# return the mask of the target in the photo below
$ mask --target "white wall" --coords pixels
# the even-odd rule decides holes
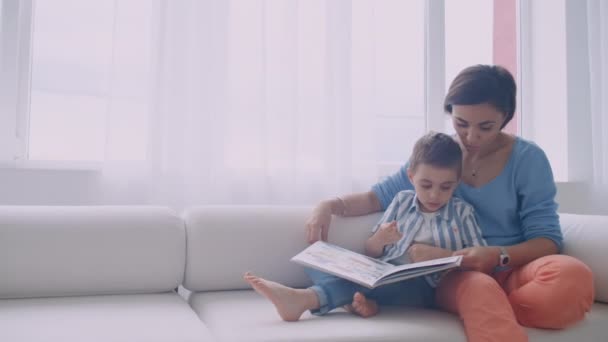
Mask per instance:
[[[95,171],[35,170],[13,169],[0,169],[0,205],[80,205],[121,204],[143,204],[140,198],[122,198],[110,201],[103,197],[98,175]],[[583,183],[558,183],[558,189],[557,200],[560,212],[587,214],[597,214],[608,215],[608,185],[598,187]]]
[[[98,203],[100,198],[97,183],[98,185],[96,172],[86,171],[46,170],[32,169],[30,170],[5,168],[0,170],[0,205],[82,205]]]
[[[603,185],[601,186],[584,183],[558,183],[557,188],[558,192],[556,198],[559,205],[559,211],[562,212],[583,214],[608,215],[608,185]]]

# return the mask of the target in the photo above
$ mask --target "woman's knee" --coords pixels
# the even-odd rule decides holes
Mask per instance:
[[[552,255],[543,260],[534,277],[531,282],[510,293],[509,298],[521,324],[528,326],[557,329],[563,328],[584,318],[585,313],[591,308],[594,296],[593,276],[591,270],[582,262],[574,258],[563,255]]]
[[[579,260],[575,258],[565,255],[553,255],[545,257],[547,260],[542,267],[539,267],[536,280],[547,289],[545,298],[557,300],[565,296],[569,297],[572,300],[584,299],[591,305],[594,295],[593,275],[589,267]]]

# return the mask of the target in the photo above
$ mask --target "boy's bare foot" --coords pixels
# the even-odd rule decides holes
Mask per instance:
[[[248,272],[242,277],[253,287],[254,290],[268,299],[272,302],[281,318],[285,321],[297,321],[306,310],[315,309],[319,306],[317,295],[312,289],[296,289],[258,277]]]
[[[355,314],[365,318],[371,317],[375,315],[380,311],[377,304],[374,300],[368,299],[360,292],[356,292],[353,298],[353,302],[345,307],[348,311]]]

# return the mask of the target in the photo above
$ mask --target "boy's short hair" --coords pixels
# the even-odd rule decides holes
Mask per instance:
[[[413,172],[419,164],[427,164],[435,167],[444,168],[452,168],[456,171],[459,179],[461,175],[462,163],[462,151],[459,145],[453,138],[446,134],[431,131],[420,138],[415,144],[409,162],[409,167]]]

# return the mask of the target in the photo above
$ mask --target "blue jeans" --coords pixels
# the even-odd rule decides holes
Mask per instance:
[[[374,289],[370,289],[350,281],[310,268],[305,268],[306,272],[312,280],[314,284],[311,288],[316,292],[319,302],[319,309],[310,311],[314,315],[323,315],[336,308],[352,303],[354,294],[360,292],[370,299],[374,300],[380,305],[396,305],[414,307],[433,307],[434,303],[435,289],[430,286],[426,281],[424,277],[419,277],[381,286]]]

